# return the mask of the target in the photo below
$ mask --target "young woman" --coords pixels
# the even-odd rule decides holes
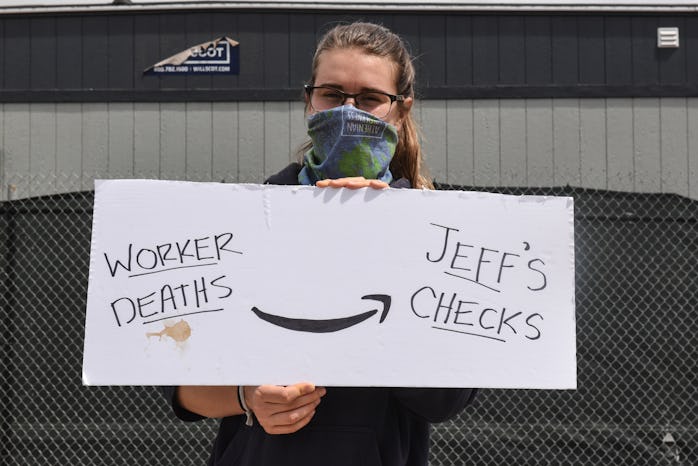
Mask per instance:
[[[451,389],[316,387],[312,383],[302,382],[294,385],[245,387],[195,386],[170,387],[165,390],[178,417],[185,420],[196,420],[206,417],[222,418],[210,463],[214,465],[393,466],[426,466],[428,458],[429,423],[444,421],[458,414],[473,398],[475,389]],[[431,182],[422,173],[422,157],[415,123],[411,113],[414,96],[415,77],[410,55],[401,39],[384,27],[368,23],[354,23],[335,27],[321,39],[314,57],[311,80],[305,88],[309,140],[300,163],[293,163],[267,181],[274,184],[314,184],[319,187],[376,188],[399,187],[432,188]]]

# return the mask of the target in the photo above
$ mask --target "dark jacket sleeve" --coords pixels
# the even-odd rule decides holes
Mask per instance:
[[[165,397],[169,402],[175,415],[180,419],[184,421],[197,421],[203,419],[205,417],[191,412],[180,406],[177,400],[176,395],[177,386],[162,386],[158,387],[160,391]]]
[[[299,163],[294,162],[285,167],[284,169],[265,180],[264,184],[283,185],[299,185],[298,175],[302,167]]]
[[[420,418],[432,423],[445,421],[454,417],[462,411],[474,398],[477,390],[468,388],[394,388],[393,391],[395,397],[400,403]]]

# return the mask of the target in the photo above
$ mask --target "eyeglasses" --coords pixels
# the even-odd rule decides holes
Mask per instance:
[[[403,102],[405,99],[404,95],[395,95],[377,91],[370,91],[354,94],[350,94],[334,88],[323,86],[317,86],[305,85],[304,88],[309,100],[311,108],[316,111],[322,111],[331,109],[345,104],[346,100],[350,98],[354,99],[355,107],[368,112],[379,118],[383,118],[389,114],[393,102],[398,101]]]

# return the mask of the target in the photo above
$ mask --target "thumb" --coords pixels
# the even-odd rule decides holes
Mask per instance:
[[[289,392],[297,395],[294,398],[307,394],[311,393],[316,389],[315,385],[309,382],[302,382],[286,387],[291,390]]]

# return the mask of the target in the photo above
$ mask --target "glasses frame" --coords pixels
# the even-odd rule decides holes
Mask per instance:
[[[328,89],[336,92],[342,96],[342,100],[339,105],[331,108],[335,108],[344,105],[347,99],[351,98],[356,101],[356,97],[368,93],[375,93],[387,96],[390,100],[390,105],[387,112],[378,118],[383,118],[389,114],[394,102],[404,102],[406,98],[401,94],[391,94],[381,91],[374,90],[351,94],[329,86],[316,86],[305,84],[304,87],[305,92],[308,98],[308,104],[314,111],[323,111],[314,108],[312,105],[312,92],[316,89]]]

